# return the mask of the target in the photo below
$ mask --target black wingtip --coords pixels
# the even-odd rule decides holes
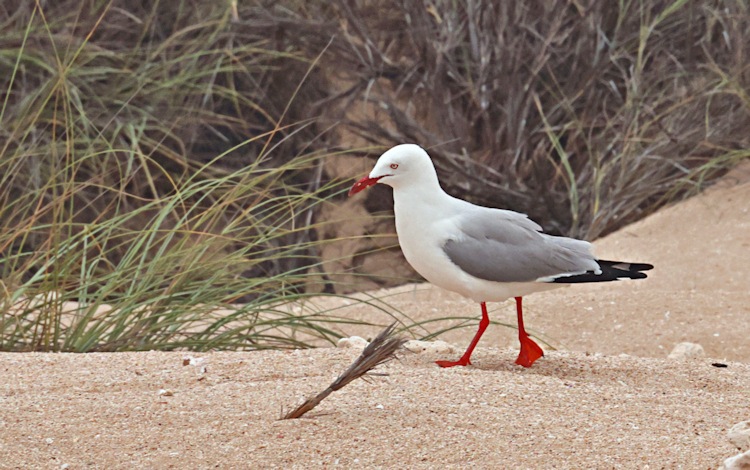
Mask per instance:
[[[604,264],[614,268],[623,270],[628,271],[637,271],[637,272],[650,270],[654,268],[653,264],[643,263],[632,263],[600,260],[597,262],[601,265]]]
[[[582,274],[570,276],[562,276],[554,279],[552,282],[557,283],[567,283],[565,284],[615,281],[621,279],[646,279],[648,275],[641,271],[647,271],[653,269],[653,265],[646,263],[634,263],[604,260],[597,260],[601,270],[598,274],[592,271]]]

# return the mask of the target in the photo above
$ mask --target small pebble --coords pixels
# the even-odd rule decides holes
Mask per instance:
[[[182,360],[182,365],[185,366],[191,365],[192,366],[196,366],[204,362],[205,358],[196,358],[192,356],[184,356]]]
[[[356,336],[352,336],[348,338],[343,338],[339,339],[337,343],[337,347],[342,348],[351,348],[364,349],[370,343],[362,337]]]
[[[682,360],[699,358],[705,356],[704,348],[699,344],[687,342],[677,343],[668,356],[668,359],[677,360]]]
[[[745,451],[750,451],[750,420],[735,424],[728,432],[728,437],[731,443],[740,450]]]
[[[743,453],[726,459],[723,464],[719,468],[719,470],[746,470],[750,469],[750,451]]]
[[[430,353],[439,354],[454,353],[455,349],[454,346],[443,341],[430,341],[410,340],[405,343],[403,347],[408,350],[415,353]]]

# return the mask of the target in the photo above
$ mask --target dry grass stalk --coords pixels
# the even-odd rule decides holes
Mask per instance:
[[[379,333],[375,339],[364,349],[362,353],[350,366],[346,371],[337,377],[326,389],[309,399],[280,419],[292,419],[299,418],[316,406],[333,392],[339,390],[353,381],[368,374],[372,369],[393,359],[397,350],[403,345],[406,340],[400,337],[392,337],[396,322],[394,322]]]
[[[320,114],[342,122],[365,141],[384,147],[413,141],[429,148],[446,191],[475,203],[526,212],[550,231],[593,240],[644,216],[668,202],[693,192],[749,154],[746,128],[750,122],[748,84],[750,17],[745,2],[666,0],[611,2],[552,0],[508,2],[434,0],[427,9],[424,2],[388,0],[377,2],[336,0],[322,5],[311,1],[302,14],[273,9],[279,30],[292,29],[310,55],[323,48],[331,34],[336,34],[322,66],[347,89],[322,102]],[[392,206],[386,199],[369,196],[372,211],[387,211]],[[371,106],[381,111],[374,113],[350,110],[367,110]],[[330,114],[340,108],[342,115]]]

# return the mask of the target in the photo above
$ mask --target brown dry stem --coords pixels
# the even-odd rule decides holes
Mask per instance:
[[[360,356],[351,364],[347,370],[337,377],[325,390],[310,398],[280,419],[293,419],[298,418],[314,408],[333,392],[342,388],[354,380],[368,374],[372,369],[393,359],[397,350],[401,347],[406,340],[400,337],[394,337],[393,333],[396,323],[394,322],[379,333],[375,339],[365,348]]]

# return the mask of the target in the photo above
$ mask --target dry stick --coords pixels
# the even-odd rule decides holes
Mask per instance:
[[[285,415],[280,419],[292,419],[299,418],[312,409],[333,392],[342,388],[354,380],[365,375],[372,369],[393,359],[397,350],[405,343],[405,339],[391,336],[395,327],[395,322],[383,330],[363,351],[361,355],[353,362],[347,370],[343,373],[327,388],[315,396],[307,400],[295,409]]]

